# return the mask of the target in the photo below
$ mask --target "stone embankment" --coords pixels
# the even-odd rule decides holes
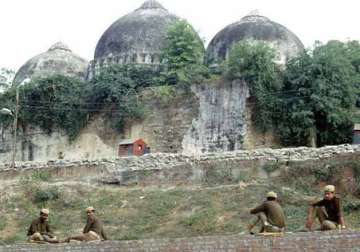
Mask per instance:
[[[268,175],[261,169],[267,164],[288,165],[289,163],[306,162],[313,163],[331,159],[356,159],[360,157],[360,145],[341,145],[339,146],[329,146],[321,148],[308,148],[304,147],[298,148],[272,149],[260,149],[248,151],[239,151],[219,153],[209,153],[197,156],[189,156],[177,154],[171,154],[159,153],[147,155],[140,157],[130,157],[96,160],[57,160],[45,162],[18,162],[15,169],[11,168],[9,164],[0,164],[0,179],[12,178],[20,174],[25,174],[37,171],[47,171],[54,177],[58,178],[89,179],[93,178],[106,183],[113,184],[123,184],[123,185],[155,182],[170,183],[178,181],[185,181],[195,183],[203,181],[210,173],[231,173],[232,177],[242,177],[247,176],[251,173],[258,177],[265,177]]]
[[[156,168],[163,169],[169,168],[187,163],[197,163],[226,160],[224,161],[235,160],[249,161],[253,160],[274,161],[282,162],[287,161],[299,161],[318,160],[344,154],[349,154],[360,153],[360,145],[340,145],[336,146],[328,146],[320,148],[309,148],[305,147],[295,148],[273,149],[260,149],[229,152],[215,153],[209,153],[197,156],[189,156],[178,154],[160,153],[150,154],[139,157],[132,156],[128,157],[110,159],[88,160],[53,160],[45,162],[16,162],[16,171],[25,170],[48,169],[66,167],[96,166],[113,164],[120,168],[125,168],[131,170],[140,170]],[[10,163],[0,163],[0,172],[14,170],[10,167]]]
[[[266,252],[270,251],[285,252],[291,251],[292,252],[334,251],[341,252],[356,252],[360,251],[360,233],[349,231],[336,232],[308,233],[287,234],[283,237],[266,237],[242,235],[199,237],[174,239],[156,239],[132,241],[114,241],[95,243],[88,243],[57,245],[32,245],[26,244],[20,245],[4,246],[0,247],[0,252],[97,252],[101,251],[106,252],[241,252]]]

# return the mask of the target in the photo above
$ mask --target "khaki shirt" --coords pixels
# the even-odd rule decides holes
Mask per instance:
[[[282,208],[279,203],[275,200],[271,200],[271,201],[268,200],[264,202],[264,203],[250,211],[251,214],[257,214],[261,212],[262,212],[266,215],[267,219],[270,224],[281,228],[285,227],[285,216]]]
[[[42,235],[46,235],[53,236],[53,233],[49,226],[48,221],[42,221],[41,218],[36,218],[38,219],[33,220],[28,230],[28,231],[27,235],[30,236],[37,232],[41,234]]]
[[[98,219],[95,216],[92,221],[88,218],[86,225],[83,230],[83,233],[87,233],[91,231],[95,232],[96,233],[100,236],[105,240],[107,240],[107,237],[104,231],[102,222]]]

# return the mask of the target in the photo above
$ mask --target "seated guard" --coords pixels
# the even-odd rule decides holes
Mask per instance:
[[[65,242],[70,242],[70,240],[84,241],[88,242],[89,241],[96,241],[107,240],[107,237],[104,231],[102,222],[97,218],[94,216],[95,210],[93,207],[88,207],[86,210],[87,216],[87,221],[86,225],[83,230],[83,233],[78,235],[72,236],[65,239]]]
[[[317,202],[310,205],[308,212],[307,220],[305,225],[307,229],[311,231],[312,225],[314,221],[314,211],[316,216],[320,223],[320,228],[322,231],[340,229],[344,229],[346,228],[343,216],[343,214],[339,197],[335,196],[335,186],[331,185],[327,185],[324,189],[324,198]]]
[[[266,201],[259,206],[251,210],[250,213],[251,214],[257,215],[257,219],[254,224],[249,225],[249,231],[251,231],[259,222],[261,225],[260,233],[279,233],[284,231],[285,225],[285,218],[282,207],[280,205],[277,200],[277,194],[274,192],[267,193]]]
[[[37,242],[54,243],[58,243],[57,239],[53,234],[48,223],[49,210],[47,209],[42,209],[40,212],[40,217],[32,221],[27,234],[29,243],[30,242]]]

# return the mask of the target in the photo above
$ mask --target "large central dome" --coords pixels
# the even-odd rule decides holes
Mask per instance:
[[[119,19],[108,28],[102,36],[97,45],[95,53],[95,60],[99,60],[109,58],[113,58],[116,63],[128,63],[132,62],[141,63],[159,63],[159,54],[163,45],[168,25],[180,18],[168,12],[159,2],[152,0],[147,0],[142,6],[131,13]]]

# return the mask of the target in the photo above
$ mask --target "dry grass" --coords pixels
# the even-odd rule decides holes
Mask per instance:
[[[287,217],[287,231],[295,231],[303,228],[308,200],[319,195],[316,187],[310,187],[314,180],[299,177],[295,180],[288,179],[242,182],[232,185],[211,187],[199,186],[181,186],[168,188],[150,187],[122,187],[93,185],[60,181],[51,181],[45,176],[37,175],[30,178],[22,178],[16,181],[0,194],[0,242],[8,244],[25,241],[27,228],[33,218],[37,217],[39,208],[46,207],[51,209],[50,222],[58,236],[62,238],[75,233],[81,232],[85,222],[84,210],[89,204],[98,209],[97,214],[103,221],[109,237],[114,240],[193,236],[221,234],[230,234],[246,232],[246,228],[250,219],[249,210],[259,204],[268,190],[275,190],[279,195]],[[349,227],[356,228],[360,220],[360,200],[349,194],[343,198],[346,220]],[[56,187],[59,194],[55,197],[41,198],[36,200],[36,192],[46,192]]]

